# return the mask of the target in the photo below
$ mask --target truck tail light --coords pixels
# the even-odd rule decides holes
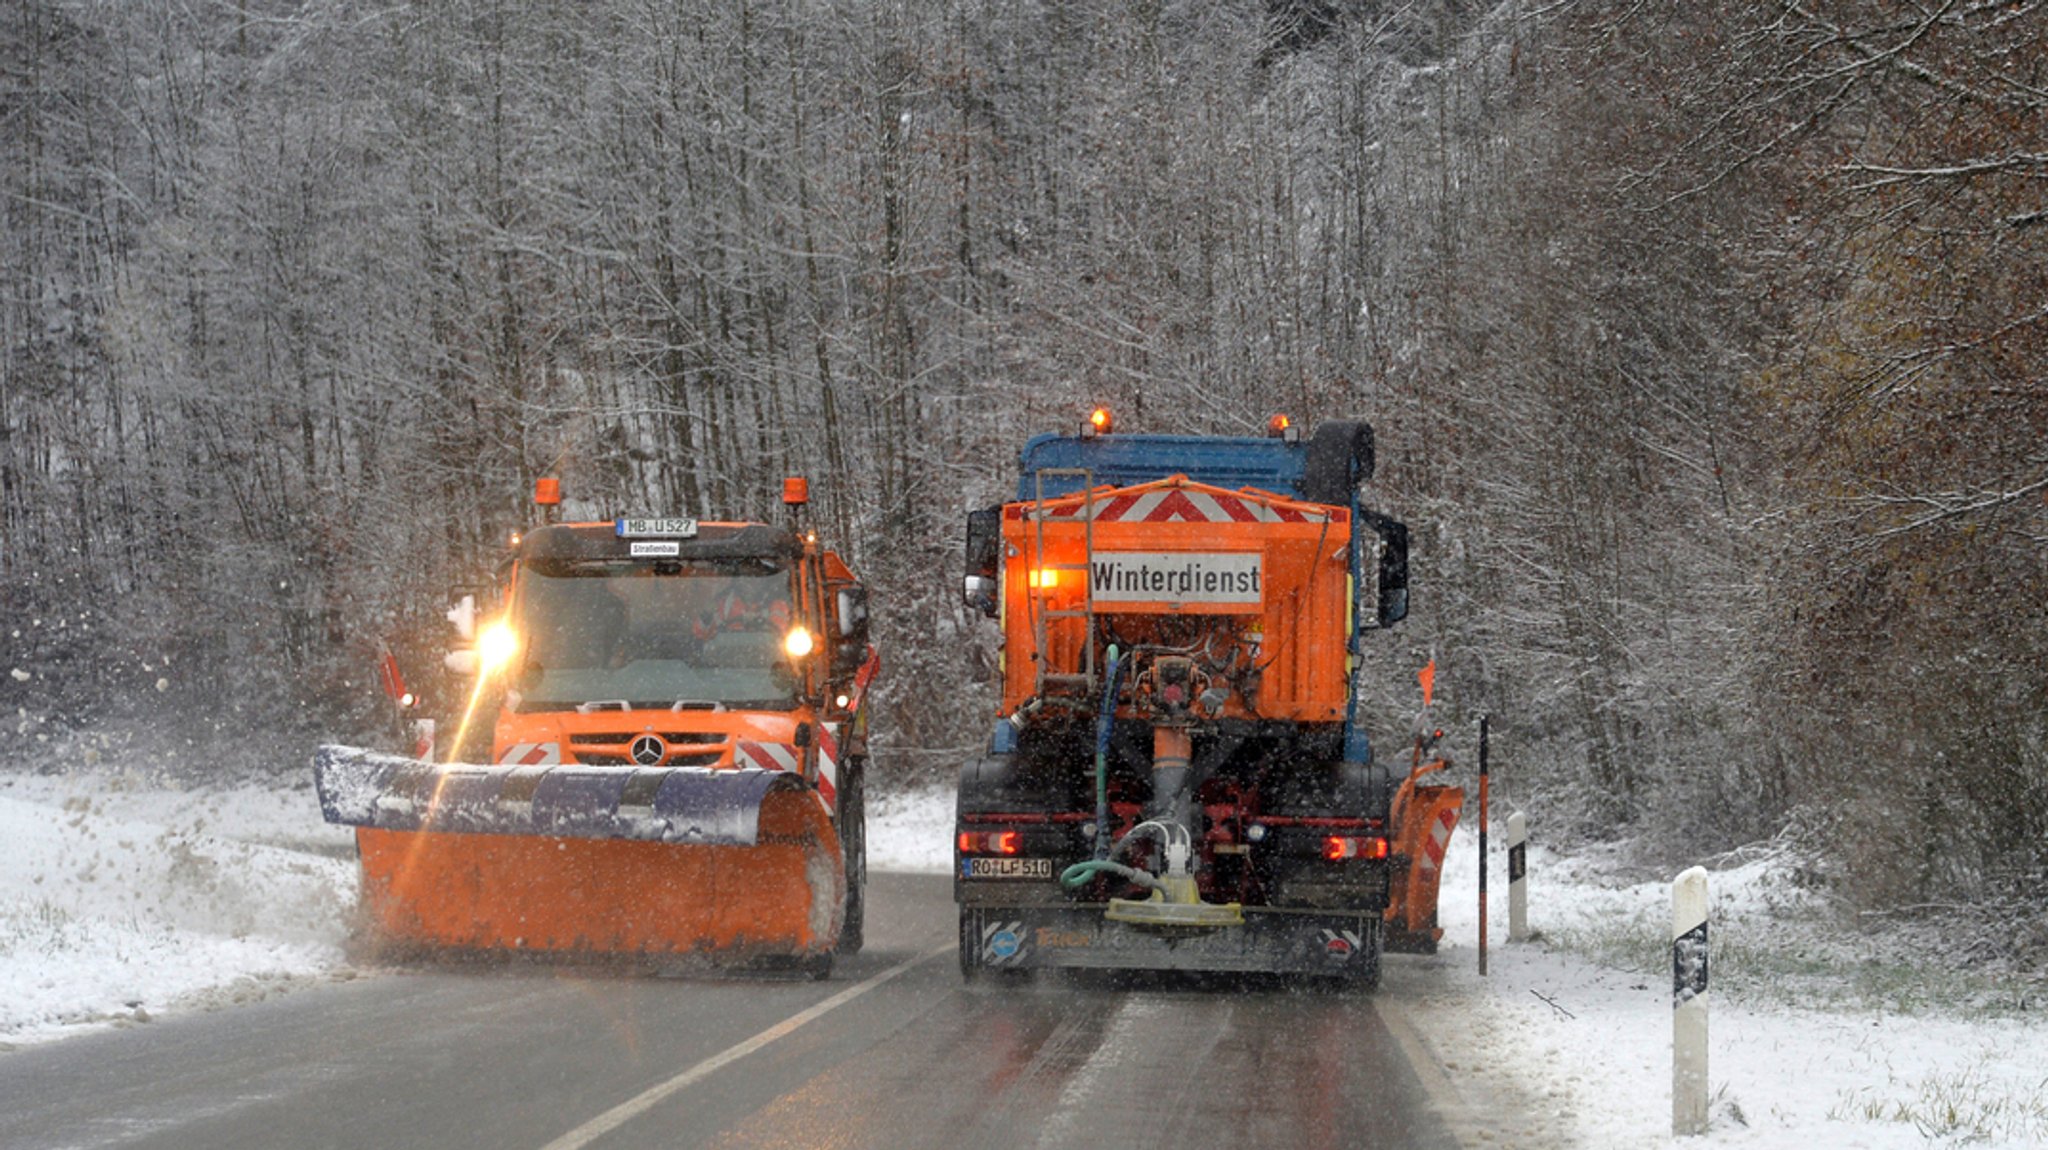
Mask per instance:
[[[1370,836],[1332,835],[1325,837],[1322,854],[1325,859],[1331,861],[1342,861],[1356,859],[1384,859],[1388,857],[1389,847],[1386,838]]]
[[[1021,833],[1014,830],[1000,831],[962,831],[957,836],[958,851],[963,854],[1017,855],[1021,848]]]

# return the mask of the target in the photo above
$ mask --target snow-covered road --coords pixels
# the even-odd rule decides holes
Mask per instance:
[[[1591,863],[1532,852],[1532,925],[1559,944],[1504,945],[1504,861],[1495,857],[1491,976],[1476,974],[1476,850],[1462,829],[1448,860],[1442,912],[1446,943],[1437,957],[1390,967],[1387,988],[1447,1082],[1476,1114],[1513,1115],[1513,1123],[1483,1120],[1494,1145],[1613,1147],[1905,1148],[1944,1145],[2019,1147],[2048,1144],[2048,1025],[1990,999],[1931,995],[1907,973],[1887,990],[1882,963],[1856,962],[1784,925],[1812,917],[1816,908],[1787,880],[1784,860],[1770,855],[1714,876],[1717,945],[1728,942],[1727,969],[1783,969],[1793,992],[1729,993],[1717,980],[1712,1020],[1713,1127],[1704,1140],[1670,1138],[1669,977],[1656,971],[1655,936],[1665,916],[1663,884],[1616,885]],[[343,948],[354,883],[348,835],[322,823],[308,783],[183,791],[110,769],[59,777],[0,773],[0,1045],[10,1048],[242,1002],[323,981],[354,978]],[[876,797],[871,808],[872,866],[881,871],[944,873],[949,863],[950,795],[918,793]],[[1825,1002],[1821,1008],[1792,1007],[1793,998]]]

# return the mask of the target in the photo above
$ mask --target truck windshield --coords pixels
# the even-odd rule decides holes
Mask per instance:
[[[782,710],[794,705],[797,679],[781,647],[790,625],[791,573],[764,561],[580,560],[569,562],[536,561],[523,566],[518,587],[513,622],[524,642],[520,665],[512,678],[518,711],[568,710],[588,705],[656,709],[698,704]]]

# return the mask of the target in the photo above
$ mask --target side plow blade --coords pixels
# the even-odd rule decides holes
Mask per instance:
[[[838,835],[813,791],[797,775],[756,769],[443,766],[344,747],[321,747],[315,759],[316,784],[327,821],[356,827],[362,870],[362,909],[373,943],[402,950],[531,951],[600,955],[824,958],[830,954],[841,928],[846,882]]]

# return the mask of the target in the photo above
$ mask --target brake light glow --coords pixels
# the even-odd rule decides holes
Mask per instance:
[[[1388,857],[1389,847],[1386,838],[1374,836],[1331,835],[1324,839],[1322,855],[1327,861],[1342,861],[1354,859],[1384,859]]]
[[[962,831],[957,836],[958,851],[963,855],[978,854],[1017,855],[1021,848],[1021,832],[1014,830],[1000,831]]]

